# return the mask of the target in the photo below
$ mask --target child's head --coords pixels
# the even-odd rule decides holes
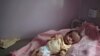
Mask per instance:
[[[74,30],[73,30],[69,32],[64,36],[64,40],[65,44],[69,44],[67,45],[71,44],[74,44],[80,41],[81,40],[81,36],[78,31]]]

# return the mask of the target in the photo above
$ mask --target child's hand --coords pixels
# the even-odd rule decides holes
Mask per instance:
[[[44,54],[38,50],[40,49],[35,49],[32,54],[31,56],[42,56]]]
[[[43,54],[44,53],[41,52],[37,53],[37,56],[43,56]]]
[[[62,50],[61,50],[59,55],[62,56],[66,56],[66,51]]]

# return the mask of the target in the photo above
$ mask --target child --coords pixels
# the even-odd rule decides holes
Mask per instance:
[[[81,37],[79,33],[75,30],[73,30],[71,31],[66,34],[64,35],[66,36],[60,35],[62,34],[57,34],[50,39],[50,41],[48,41],[47,45],[41,47],[35,50],[32,54],[32,56],[48,56],[59,54],[61,56],[65,56],[66,54],[66,53],[71,46],[71,45],[76,43],[80,41]],[[57,55],[57,56],[58,56],[59,55]]]

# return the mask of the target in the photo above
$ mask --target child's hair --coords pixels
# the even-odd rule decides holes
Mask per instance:
[[[72,30],[68,32],[67,32],[64,37],[65,37],[70,34],[74,32],[75,32],[80,36],[80,40],[79,38],[80,41],[82,37],[79,31],[77,30]],[[72,44],[77,43],[77,41],[75,42]],[[70,37],[75,38],[77,37],[72,37],[72,36]],[[79,42],[79,41],[78,41],[78,42]]]
[[[77,32],[81,36],[80,32],[78,30],[72,30],[66,33],[65,36],[67,36],[68,34],[71,34],[72,32]],[[82,37],[81,38],[82,38]]]

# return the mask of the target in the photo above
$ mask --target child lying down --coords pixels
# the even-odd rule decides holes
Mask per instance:
[[[60,35],[62,34],[57,34],[50,39],[46,45],[34,50],[32,54],[32,56],[50,56],[54,55],[61,56],[65,56],[68,50],[71,46],[71,45],[76,43],[80,41],[81,39],[81,35],[75,30],[73,30],[71,31],[66,34],[64,35],[66,36]]]

